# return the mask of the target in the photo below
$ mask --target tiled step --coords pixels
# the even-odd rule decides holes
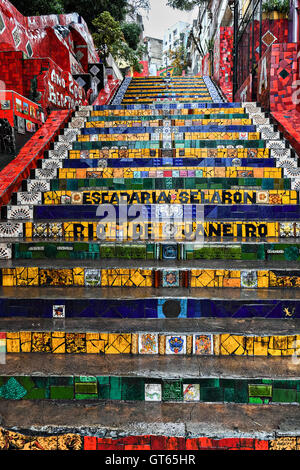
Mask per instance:
[[[68,159],[113,159],[136,158],[169,158],[180,159],[195,157],[199,159],[217,159],[221,160],[225,158],[233,158],[237,167],[240,159],[256,158],[263,159],[275,158],[281,161],[285,158],[288,158],[287,162],[292,163],[299,161],[293,150],[288,148],[278,150],[266,148],[248,148],[242,149],[238,148],[234,149],[230,148],[219,148],[215,149],[209,148],[202,149],[198,148],[177,148],[167,149],[156,148],[132,149],[122,146],[114,146],[102,149],[75,150],[63,148],[59,148],[49,151],[43,160],[39,161],[38,168],[46,168],[60,160]]]
[[[292,186],[296,186],[298,180],[294,177],[284,175],[285,170],[278,167],[270,167],[264,168],[260,167],[252,168],[246,167],[242,168],[230,167],[209,167],[203,168],[195,166],[190,167],[183,165],[174,169],[169,163],[164,167],[127,167],[95,167],[86,165],[82,162],[76,166],[82,168],[59,168],[55,169],[50,172],[38,172],[39,179],[35,179],[36,173],[32,171],[30,180],[27,180],[27,185],[23,184],[23,189],[26,188],[29,192],[50,191],[50,181],[57,178],[69,179],[76,178],[93,179],[102,178],[124,179],[151,178],[195,178],[204,179],[208,182],[219,178],[219,182],[225,181],[234,182],[239,181],[243,182],[246,179],[255,186],[257,183],[257,179],[280,179],[291,180]]]
[[[253,243],[213,243],[209,241],[204,245],[200,243],[174,243],[128,242],[111,243],[65,242],[33,240],[25,242],[20,241],[8,244],[0,243],[0,249],[1,259],[59,259],[88,260],[111,259],[168,260],[198,260],[205,259],[242,260],[293,261],[300,261],[300,243],[287,238],[284,242],[268,244],[260,242]]]
[[[231,190],[235,192],[256,191],[267,191],[269,197],[275,191],[291,189],[291,179],[287,178],[213,178],[176,177],[144,178],[139,177],[132,180],[127,178],[120,179],[116,178],[97,178],[97,171],[96,169],[94,178],[91,171],[88,173],[90,177],[76,177],[76,172],[74,178],[63,178],[60,171],[60,179],[52,179],[50,182],[50,191],[83,191],[92,189],[97,190],[113,190],[117,191],[132,190],[171,190],[177,194],[180,190],[195,191],[209,190],[212,192]],[[30,179],[24,182],[23,187],[25,191],[20,191],[12,195],[12,204],[21,204],[32,203],[40,197],[41,191],[35,194],[26,191],[27,186],[31,184]]]
[[[281,334],[259,335],[239,335],[230,333],[212,334],[201,331],[197,328],[192,332],[181,330],[175,332],[169,329],[167,333],[160,333],[163,323],[157,326],[157,331],[152,327],[148,330],[134,327],[128,332],[119,330],[115,332],[97,327],[92,331],[88,322],[85,331],[72,331],[64,319],[53,320],[49,330],[35,329],[33,325],[37,324],[34,318],[32,323],[30,328],[25,331],[24,326],[18,331],[11,330],[1,333],[3,346],[8,358],[25,353],[29,355],[33,354],[32,361],[37,353],[56,355],[85,354],[92,355],[96,358],[105,355],[108,359],[112,354],[116,357],[125,357],[132,360],[134,364],[126,363],[130,367],[136,367],[137,356],[147,364],[148,358],[154,356],[158,359],[157,365],[163,366],[164,362],[168,364],[168,358],[178,365],[177,358],[184,356],[191,368],[204,362],[200,377],[216,377],[216,367],[221,365],[221,357],[237,357],[236,364],[229,373],[226,362],[224,370],[219,376],[223,377],[248,378],[256,370],[257,377],[265,377],[260,370],[253,366],[243,368],[245,357],[253,357],[262,359],[262,357],[288,357],[294,366],[300,362],[300,334],[286,335]],[[144,375],[141,365],[135,374],[140,377]],[[286,376],[286,371],[279,365],[279,374]],[[166,370],[166,377],[168,377],[171,370]],[[46,323],[43,318],[38,323]],[[111,375],[115,375],[116,371],[112,370]],[[300,381],[296,389],[300,390]],[[127,373],[123,370],[120,375]],[[189,378],[188,367],[186,373]],[[62,376],[65,371],[61,370]]]
[[[203,149],[207,148],[211,149],[239,147],[243,147],[248,149],[257,148],[265,148],[278,149],[277,154],[285,154],[285,150],[288,148],[286,143],[278,140],[270,141],[266,143],[262,140],[248,140],[236,138],[230,139],[232,140],[209,137],[209,134],[204,134],[204,140],[197,138],[193,140],[179,140],[167,146],[159,145],[164,141],[156,140],[150,141],[148,135],[141,141],[137,139],[125,140],[122,135],[120,139],[101,141],[91,141],[73,142],[73,150],[86,150],[99,149],[124,146],[130,149],[143,149],[152,148],[156,149],[163,148],[170,150],[177,148],[182,149],[194,149],[192,148]]]
[[[113,190],[107,191],[104,181],[98,180],[99,187],[98,191],[94,181],[90,181],[92,189],[81,189],[73,191],[55,189],[54,191],[32,193],[30,192],[19,192],[12,199],[12,205],[7,206],[7,216],[11,210],[17,210],[17,205],[25,205],[29,203],[33,205],[55,205],[82,204],[86,205],[95,204],[122,204],[126,203],[143,204],[189,204],[193,203],[202,204],[225,205],[232,204],[237,205],[270,203],[278,205],[287,204],[295,205],[299,204],[298,192],[286,190],[271,190],[269,191],[253,190],[253,183],[249,185],[251,189],[229,190],[224,189],[208,190],[189,189],[183,190],[166,188],[164,191],[161,184],[157,184],[159,189],[149,190],[151,189],[140,190],[141,184],[136,183],[136,191],[133,184],[128,180],[127,189],[124,183],[123,186],[124,191],[117,188]],[[156,207],[156,212],[159,213],[159,207]],[[111,181],[111,187],[115,186]],[[163,178],[162,183],[166,183]],[[165,206],[162,210],[166,210]]]
[[[210,221],[214,223],[222,222],[223,224],[227,221],[231,223],[243,221],[250,222],[257,221],[267,223],[296,221],[300,221],[300,207],[293,191],[289,195],[285,190],[283,198],[288,198],[288,203],[279,205],[251,204],[220,204],[216,205],[204,204],[199,207],[200,200],[196,199],[198,204],[181,204],[179,208],[174,203],[174,210],[164,204],[147,204],[139,199],[138,194],[131,194],[128,205],[124,209],[119,205],[120,200],[114,192],[110,197],[105,193],[106,198],[101,197],[101,192],[93,192],[85,196],[86,204],[58,204],[42,204],[34,206],[25,205],[21,206],[7,206],[2,209],[2,220],[23,221],[60,221],[83,221],[103,223],[122,224],[155,223],[159,224],[163,223],[163,218],[167,218],[169,224],[181,224],[195,222],[199,225]],[[102,204],[108,204],[112,206],[109,213],[100,208]],[[267,226],[264,230],[264,236],[268,237]],[[216,230],[218,236],[221,236],[220,230]],[[126,204],[125,196],[122,203]],[[138,209],[134,209],[135,202]],[[164,202],[168,203],[165,197]],[[149,193],[147,200],[149,203]],[[139,204],[143,204],[140,209]]]
[[[114,168],[124,168],[126,169],[135,168],[135,171],[143,171],[147,172],[149,168],[153,167],[158,169],[162,168],[171,171],[176,168],[184,170],[195,170],[199,171],[196,175],[180,174],[177,176],[205,176],[199,172],[207,168],[212,172],[212,176],[225,177],[229,170],[233,173],[240,177],[252,177],[251,173],[246,175],[242,173],[253,168],[261,168],[261,176],[267,168],[284,168],[282,171],[282,176],[293,177],[299,177],[300,173],[300,169],[296,167],[296,163],[292,162],[289,164],[289,168],[285,168],[279,161],[274,158],[251,158],[241,159],[237,162],[235,158],[228,158],[218,159],[206,158],[202,159],[190,157],[182,158],[163,158],[123,158],[119,160],[115,158],[103,160],[98,158],[87,159],[64,159],[61,161],[53,162],[45,168],[31,170],[30,174],[32,178],[41,179],[48,179],[56,177],[58,168],[89,168],[93,169],[97,168],[103,171],[108,171]],[[214,175],[213,169],[218,167],[219,175]],[[148,177],[145,174],[140,176]],[[234,165],[239,162],[238,166]],[[162,174],[162,177],[167,176]]]
[[[220,240],[234,242],[242,240],[248,241],[261,239],[270,243],[299,237],[299,223],[292,221],[257,220],[245,219],[241,216],[241,220],[214,221],[213,217],[211,221],[198,222],[188,228],[181,222],[164,223],[162,222],[141,224],[137,227],[135,222],[120,225],[115,223],[99,224],[99,219],[64,221],[53,219],[49,221],[45,220],[41,222],[35,221],[4,221],[0,223],[0,237],[4,243],[23,239],[31,240],[36,238],[65,241],[123,241],[126,234],[126,240],[133,241],[142,240],[146,241],[191,242],[208,240],[216,242]],[[282,211],[282,220],[285,216]]]
[[[223,120],[228,121],[246,121],[246,124],[252,122],[249,113],[245,113],[241,108],[239,113],[225,113],[207,114],[203,115],[203,113],[190,115],[172,114],[170,119],[171,125],[177,125],[173,122],[179,121],[180,123],[193,124],[193,121],[210,124],[210,120],[219,123],[220,120],[222,125]],[[129,126],[134,123],[142,122],[147,122],[151,123],[160,121],[162,126],[164,121],[169,117],[163,116],[159,119],[156,115],[150,115],[124,116],[113,115],[111,116],[87,116],[86,127],[99,126],[105,126],[103,127],[114,125],[121,122]]]
[[[126,126],[95,128],[82,128],[78,137],[86,135],[100,135],[104,137],[111,134],[129,134],[162,133],[160,134],[167,133],[186,133],[190,134],[195,133],[213,133],[217,132],[236,133],[243,132],[252,133],[256,133],[256,126],[252,125],[228,125],[230,126],[214,124],[216,125],[208,125],[196,126],[192,125],[186,126],[159,126],[155,127],[151,126],[144,126],[131,128]],[[273,139],[279,139],[279,133],[273,132],[272,135]]]
[[[117,401],[118,404],[124,402],[147,402],[180,403],[183,408],[191,403],[262,404],[270,406],[277,404],[291,404],[298,405],[300,401],[300,380],[294,379],[290,380],[258,379],[251,379],[195,378],[184,375],[177,379],[148,377],[104,376],[76,376],[44,377],[39,375],[29,376],[6,376],[0,376],[0,399],[21,400],[62,400],[66,401],[91,400],[98,402]]]
[[[188,260],[184,262],[180,261],[164,260],[163,266],[157,264],[157,262],[141,260],[119,260],[116,268],[112,261],[111,266],[107,260],[98,260],[96,268],[93,260],[85,260],[80,262],[69,260],[66,268],[66,260],[57,260],[47,265],[47,261],[37,260],[33,263],[24,260],[0,261],[0,284],[4,287],[28,287],[33,286],[46,288],[50,286],[55,287],[88,287],[99,288],[103,287],[150,288],[182,288],[191,289],[215,288],[224,289],[228,288],[247,289],[278,289],[285,288],[296,289],[300,287],[300,271],[296,262],[282,261],[279,268],[276,262],[247,261],[243,263],[242,268],[239,261],[207,260]]]
[[[179,110],[185,109],[189,110],[200,109],[222,109],[226,110],[246,108],[247,112],[251,112],[254,114],[261,109],[254,103],[239,103],[235,102],[231,103],[219,102],[207,102],[203,103],[193,100],[188,103],[182,103],[178,102],[166,103],[141,104],[113,105],[99,105],[93,106],[92,114],[98,112],[121,110],[128,111],[133,110],[137,110],[141,111],[146,110]]]
[[[285,320],[278,324],[277,334],[284,334],[290,322],[300,318],[300,290],[283,288],[256,290],[230,288],[226,289],[212,288],[208,289],[204,288],[190,289],[188,299],[186,289],[180,288],[146,288],[132,289],[115,287],[112,294],[111,288],[89,289],[82,287],[54,287],[40,288],[36,286],[30,287],[0,287],[0,314],[1,318],[13,317],[37,319],[32,326],[38,329],[40,318],[58,319],[59,324],[53,323],[53,331],[59,331],[66,326],[61,323],[61,315],[55,316],[59,306],[64,312],[66,318],[83,319],[90,318],[111,320],[116,319],[120,320],[137,319],[143,323],[145,319],[185,318],[189,320],[197,318],[207,318],[210,322],[214,318],[223,318],[234,322],[238,319],[277,320]],[[224,331],[230,331],[229,327]]]

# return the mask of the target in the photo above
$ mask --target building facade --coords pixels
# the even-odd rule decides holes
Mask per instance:
[[[170,50],[174,51],[178,47],[179,47],[182,42],[186,42],[191,28],[191,26],[188,22],[179,21],[167,29],[166,33],[164,34],[163,43],[163,66],[167,68],[170,64],[169,53]]]
[[[151,37],[144,37],[144,43],[147,49],[144,59],[148,61],[148,68],[150,76],[156,76],[158,71],[162,68],[163,64],[163,40]]]

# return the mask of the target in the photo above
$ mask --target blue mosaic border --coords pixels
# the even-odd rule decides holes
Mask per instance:
[[[92,290],[90,298],[76,299],[68,299],[61,297],[51,299],[39,298],[0,298],[0,318],[16,318],[20,317],[35,318],[53,318],[53,305],[65,305],[65,318],[114,318],[118,319],[127,318],[155,319],[160,318],[244,318],[261,318],[268,319],[285,318],[286,320],[300,318],[300,300],[272,300],[250,299],[246,300],[179,298],[108,299],[92,299]],[[164,313],[168,309],[164,307],[167,302],[171,303],[169,311],[171,315]],[[174,316],[174,301],[179,308]]]
[[[224,101],[222,97],[217,90],[214,84],[209,76],[203,76],[204,83],[206,84],[208,91],[214,103],[215,102],[220,103]]]
[[[132,77],[125,77],[118,90],[111,103],[111,105],[120,105],[126,92],[129,85],[131,83]]]

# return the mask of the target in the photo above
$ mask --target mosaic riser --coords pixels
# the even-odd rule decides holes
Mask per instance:
[[[186,299],[174,298],[147,298],[130,300],[125,298],[116,299],[94,298],[92,290],[88,298],[75,298],[67,299],[60,295],[53,299],[47,299],[34,297],[34,303],[27,295],[16,298],[0,298],[0,318],[23,318],[54,318],[53,313],[59,311],[59,319],[64,312],[66,318],[141,318],[214,318],[264,318],[293,319],[300,318],[300,300],[294,300],[292,291],[289,299],[264,300],[260,299],[238,300],[225,299],[215,300],[208,298],[198,299],[190,298]]]
[[[236,107],[223,107],[218,104],[214,107],[210,108],[206,108],[202,106],[197,107],[193,104],[190,108],[181,106],[179,103],[177,107],[172,104],[172,107],[164,105],[159,108],[148,107],[142,110],[133,107],[130,109],[126,109],[126,106],[121,106],[117,109],[109,108],[105,110],[96,110],[92,109],[84,114],[75,114],[75,118],[79,119],[77,122],[83,125],[78,125],[77,129],[80,129],[86,125],[90,121],[96,122],[104,119],[104,122],[110,122],[110,120],[129,119],[152,119],[154,118],[163,120],[167,119],[171,120],[172,119],[209,119],[213,116],[219,115],[225,119],[237,116],[249,119],[257,119],[259,115],[264,120],[257,125],[270,125],[270,119],[258,107],[254,110],[250,109],[249,111],[243,107],[243,103],[234,105]]]
[[[245,148],[249,149],[256,148],[264,148],[279,149],[284,151],[288,148],[280,141],[272,141],[266,142],[262,140],[248,140],[236,138],[234,139],[217,139],[202,137],[206,140],[195,139],[185,140],[182,139],[166,141],[166,144],[158,138],[155,140],[150,141],[146,135],[145,135],[143,139],[130,139],[132,140],[122,138],[113,140],[112,138],[106,140],[102,139],[101,140],[76,142],[73,143],[73,150],[80,150],[80,151],[112,148],[125,147],[128,149],[158,149],[162,148],[166,150],[179,149],[218,149]],[[50,150],[49,154],[56,157],[57,153],[61,153],[61,148],[54,153]],[[64,149],[64,157],[68,157],[67,154],[68,149]]]
[[[62,244],[64,243],[37,242],[30,244],[26,243],[6,244],[0,244],[0,259],[96,259],[107,259],[111,258],[128,259],[146,259],[150,260],[155,259],[159,260],[174,259],[179,259],[183,260],[190,259],[221,259],[285,261],[300,261],[300,244],[275,244],[222,244],[212,245],[208,243],[205,246],[200,244],[156,244],[152,243],[144,244],[124,244],[74,243]]]
[[[231,190],[236,192],[238,187],[240,191],[247,191],[255,188],[255,192],[259,191],[286,190],[291,190],[291,179],[261,178],[192,178],[194,177],[178,178],[169,177],[161,178],[133,178],[133,180],[129,178],[118,179],[97,177],[100,176],[100,172],[95,171],[95,177],[87,178],[55,179],[50,181],[50,191],[79,191],[92,189],[111,190],[167,190],[172,189],[177,191],[185,189],[188,190],[194,189],[199,191],[212,190]],[[11,204],[31,204],[35,201],[42,201],[41,191],[31,192],[21,191],[12,196]],[[26,184],[30,185],[31,181],[27,180]]]
[[[75,159],[97,159],[108,158],[112,159],[125,158],[147,158],[154,157],[159,158],[170,157],[177,158],[182,157],[213,158],[268,158],[277,158],[276,152],[272,149],[267,148],[253,149],[232,148],[220,149],[179,149],[179,148],[171,150],[155,149],[134,149],[130,150],[125,148],[109,149],[94,149],[86,151],[69,150],[66,158]],[[48,160],[47,158],[42,160],[41,164],[56,162],[57,161],[52,151],[50,151]],[[284,149],[284,156],[293,157],[291,149]]]
[[[154,102],[174,102],[189,103],[191,100],[191,95],[186,94],[182,94],[182,95],[176,93],[172,96],[173,95],[168,95],[166,96],[162,94],[155,97],[152,96],[141,98],[138,101],[141,103],[147,103],[151,104]],[[133,104],[137,101],[137,97],[131,99],[127,99],[124,97],[122,104],[127,105]],[[201,98],[197,97],[197,101],[206,103],[210,101],[210,96],[207,94]]]
[[[168,127],[164,126],[160,126],[153,128],[153,126],[147,127],[145,126],[132,128],[127,126],[98,128],[82,128],[78,136],[79,140],[85,136],[90,136],[95,135],[103,137],[112,134],[132,134],[136,135],[141,134],[145,134],[160,133],[162,141],[164,138],[164,134],[170,134],[174,138],[177,133],[183,133],[185,139],[190,139],[189,135],[196,133],[202,134],[203,133],[209,133],[218,135],[220,132],[225,134],[229,133],[234,135],[237,133],[241,133],[245,136],[258,136],[260,132],[256,132],[256,126],[252,125],[232,125],[228,126],[214,125],[194,126],[190,124],[189,126],[172,126]],[[279,133],[276,133],[276,138],[279,139]],[[256,139],[248,139],[252,141]],[[150,135],[150,140],[152,140]]]
[[[127,198],[126,193],[119,198],[117,192],[112,192],[110,198],[108,191],[105,196],[98,192],[93,192],[90,197],[87,193],[84,200],[87,204],[65,204],[53,203],[33,206],[27,205],[7,206],[2,213],[2,220],[24,220],[47,221],[68,220],[79,221],[83,220],[107,224],[112,223],[127,224],[160,224],[165,219],[168,224],[190,223],[194,222],[199,225],[207,223],[226,223],[231,224],[241,220],[246,224],[254,220],[262,222],[276,221],[289,223],[290,219],[296,221],[300,220],[300,207],[296,198],[293,203],[279,205],[263,204],[232,204],[233,196],[230,204],[202,204],[188,204],[169,204],[168,201],[171,196],[171,192],[168,196],[162,192],[159,197],[163,200],[158,205],[149,203],[151,194],[145,191],[140,200],[138,193],[134,192]],[[191,194],[190,199],[197,200],[197,190],[195,196]],[[288,195],[283,195],[282,200],[290,199]],[[105,204],[109,205],[110,209],[105,211]],[[249,192],[247,201],[252,199]],[[155,194],[151,197],[156,200]],[[100,205],[104,204],[102,211]],[[188,193],[184,197],[188,199]],[[264,236],[268,236],[266,230]]]
[[[145,134],[149,135],[149,140],[183,140],[205,139],[208,133],[211,139],[220,139],[220,135],[225,139],[229,139],[258,140],[262,139],[270,141],[275,141],[280,139],[280,133],[272,131],[272,126],[264,127],[249,125],[235,125],[223,126],[215,124],[196,126],[191,124],[187,126],[170,126],[169,128],[161,126],[157,127],[140,127],[136,126],[132,127],[128,126],[99,128],[100,127],[83,128],[77,138],[77,142],[105,140],[112,140],[116,137],[120,140],[119,135],[131,137],[135,136],[138,140],[142,140]],[[141,139],[137,138],[140,133]],[[113,135],[115,137],[110,139]]]
[[[217,114],[204,115],[206,116],[203,120],[203,115],[188,115],[183,118],[183,116],[177,115],[172,115],[169,121],[172,127],[187,126],[191,125],[196,126],[209,125],[214,124],[224,126],[236,125],[241,126],[245,125],[248,126],[252,125],[252,121],[247,113],[243,114],[234,113],[225,115],[221,113]],[[160,119],[156,116],[142,116],[137,117],[133,116],[101,116],[93,117],[89,116],[85,124],[85,128],[115,128],[120,126],[135,127],[140,127],[144,126],[149,127],[155,127],[155,128],[163,126],[165,121],[164,119]]]
[[[221,96],[217,90],[210,77],[208,76],[204,76],[203,79],[204,82],[207,87],[213,101],[219,100],[222,101],[222,97]]]
[[[36,430],[34,435],[31,433],[28,435],[13,431],[0,428],[0,450],[32,450],[36,451],[41,450],[67,451],[86,450],[118,450],[122,451],[145,450],[150,450],[154,451],[161,450],[228,450],[256,450],[260,451],[267,450],[300,450],[300,438],[296,437],[280,437],[275,439],[265,440],[253,438],[231,438],[215,439],[203,437],[197,438],[190,438],[147,435],[141,436],[132,436],[116,438],[102,438],[90,436],[82,436],[74,433],[50,435],[39,435]]]
[[[57,176],[54,173],[53,178],[65,179],[82,178],[92,179],[107,178],[123,179],[150,178],[197,178],[204,179],[208,182],[216,177],[220,183],[229,179],[229,183],[235,183],[235,179],[242,180],[245,178],[256,187],[257,180],[253,178],[270,178],[283,179],[283,170],[280,168],[255,168],[251,169],[247,168],[242,169],[218,167],[218,168],[199,169],[199,167],[186,167],[174,170],[172,167],[163,168],[137,168],[133,170],[129,168],[97,168],[59,169]],[[45,178],[41,181],[37,181],[33,179],[26,180],[27,190],[33,192],[50,190],[50,180]],[[293,179],[285,178],[289,182],[293,182]]]
[[[148,191],[101,191],[83,191],[79,192],[63,191],[53,191],[33,194],[21,192],[18,193],[18,201],[19,205],[30,203],[32,205],[43,204],[47,205],[82,204],[117,204],[121,203],[136,204],[224,204],[228,205],[233,204],[268,204],[272,205],[289,204],[293,205],[299,204],[299,193],[295,191],[287,191],[275,190],[271,191],[239,190],[207,190],[188,189],[184,191],[172,190],[160,191],[162,190]],[[17,210],[17,206],[7,206],[8,210]],[[26,201],[26,195],[28,200],[30,195],[32,200]]]
[[[114,268],[99,269],[91,268],[58,268],[17,267],[13,268],[0,268],[0,285],[6,287],[11,286],[22,287],[36,286],[45,287],[51,286],[96,287],[151,287],[156,288],[165,287],[174,288],[178,287],[189,288],[250,288],[254,289],[267,288],[280,288],[284,287],[295,288],[300,288],[300,270],[292,270],[283,269],[271,270],[266,268],[262,270],[216,269],[172,269]]]
[[[232,241],[236,239],[266,239],[292,238],[300,236],[300,224],[295,222],[258,222],[249,220],[248,222],[241,221],[233,222],[201,222],[184,225],[180,222],[164,223],[156,222],[150,223],[132,223],[117,225],[112,223],[88,222],[83,221],[39,223],[27,222],[0,222],[0,238],[24,238],[29,241],[36,238],[64,241],[84,241],[103,240],[114,241],[143,240],[176,242],[195,241],[196,235],[203,236],[205,240],[220,237]]]
[[[119,142],[121,146],[125,142],[131,142],[137,148],[148,148],[157,145],[159,149],[162,145],[164,148],[174,148],[180,146],[195,148],[204,148],[208,147],[215,148],[219,145],[241,145],[246,141],[248,144],[248,149],[252,144],[255,149],[258,145],[262,148],[267,145],[261,138],[260,133],[255,132],[251,133],[231,133],[215,132],[213,133],[205,132],[193,133],[188,133],[176,135],[175,132],[168,140],[169,144],[165,146],[163,145],[164,139],[162,134],[157,135],[148,133],[127,135],[125,134],[106,135],[102,134],[90,136],[78,136],[77,142],[74,142],[74,149],[79,150],[101,148],[111,143],[111,145],[118,145],[114,142]],[[212,141],[210,145],[208,141]]]
[[[107,400],[130,401],[173,402],[189,403],[193,402],[270,404],[275,403],[300,403],[300,380],[244,379],[196,379],[184,378],[176,380],[163,380],[159,379],[104,376],[92,377],[62,377],[24,376],[8,377],[3,375],[0,379],[0,400],[37,400],[41,399],[62,400]]]
[[[186,103],[160,103],[146,104],[114,105],[97,105],[93,107],[92,115],[96,116],[107,111],[122,111],[126,113],[131,110],[141,111],[146,110],[186,110],[203,109],[203,112],[207,112],[204,110],[219,109],[241,109],[245,108],[248,112],[254,113],[260,109],[255,103],[247,102],[243,103],[239,102],[235,102],[225,103],[221,101],[211,102],[199,103],[195,98],[192,102]],[[120,113],[116,113],[120,115]]]
[[[285,168],[283,175],[295,177],[300,175],[300,171],[297,166],[297,161],[294,157],[290,157],[285,155],[272,158],[266,158],[262,161],[261,157],[257,158],[214,158],[206,157],[202,159],[191,157],[172,157],[173,149],[168,157],[149,158],[145,155],[140,158],[139,156],[130,158],[123,156],[115,158],[93,158],[94,154],[88,154],[83,158],[75,158],[65,159],[55,158],[43,160],[39,168],[34,172],[30,173],[42,179],[52,177],[56,177],[57,174],[54,170],[65,168],[82,168],[89,167],[101,170],[101,169],[124,168],[129,170],[131,168],[145,166],[145,171],[150,167],[162,167],[166,166],[183,167],[195,167],[201,171],[201,167],[206,168],[215,167],[222,169],[218,171],[224,172],[226,167],[231,167],[241,172],[253,168]],[[255,156],[255,150],[252,154]],[[89,151],[83,151],[82,153]]]
[[[154,91],[153,93],[149,91],[140,89],[139,91],[134,93],[126,92],[123,99],[122,104],[134,104],[138,101],[139,103],[168,102],[172,101],[181,102],[190,102],[195,94],[187,89],[186,90],[177,88],[169,91],[165,90],[160,92],[159,90]],[[212,101],[210,95],[207,90],[203,88],[199,88],[194,91],[198,94],[197,101],[210,102]]]
[[[32,182],[35,178],[42,181],[34,181],[37,186],[34,190],[38,190],[39,186],[44,184],[52,178],[67,177],[74,178],[75,175],[85,174],[89,177],[118,178],[132,178],[187,177],[212,178],[283,178],[286,169],[271,167],[244,167],[244,168],[216,166],[217,167],[205,167],[197,166],[193,160],[190,165],[178,164],[182,162],[178,162],[174,166],[176,170],[172,167],[170,161],[158,161],[157,167],[143,167],[141,162],[134,162],[131,168],[130,163],[124,162],[124,167],[111,165],[110,168],[95,165],[95,160],[68,160],[64,162],[65,169],[36,169],[31,172]],[[293,168],[286,177],[292,177],[295,172]],[[30,190],[34,191],[31,185]]]
[[[111,103],[113,105],[117,105],[121,104],[123,98],[127,90],[127,89],[131,82],[132,78],[130,77],[125,77]]]
[[[133,333],[93,333],[39,332],[22,331],[14,332],[0,333],[0,352],[9,354],[14,353],[42,353],[65,354],[117,354],[140,355],[169,355],[206,356],[210,355],[221,356],[291,356],[297,358],[300,354],[300,335],[270,336],[252,336],[228,334],[207,334],[199,333],[191,335],[187,334]],[[61,306],[53,306],[54,315],[58,317],[63,310]]]

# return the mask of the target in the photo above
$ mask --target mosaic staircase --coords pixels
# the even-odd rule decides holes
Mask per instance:
[[[134,438],[136,448],[207,448],[201,438],[248,438],[248,444],[240,444],[240,448],[247,448],[251,439],[265,439],[265,448],[284,447],[285,435],[297,437],[299,426],[300,380],[298,363],[300,302],[299,236],[300,226],[298,157],[267,117],[255,103],[225,103],[209,77],[125,79],[110,105],[80,108],[51,148],[1,212],[0,233],[0,353],[7,352],[0,369],[0,422],[5,429],[47,435],[70,433],[69,448],[119,448],[121,439]],[[190,447],[186,447],[188,439],[197,439]],[[164,436],[159,445],[153,436]]]

